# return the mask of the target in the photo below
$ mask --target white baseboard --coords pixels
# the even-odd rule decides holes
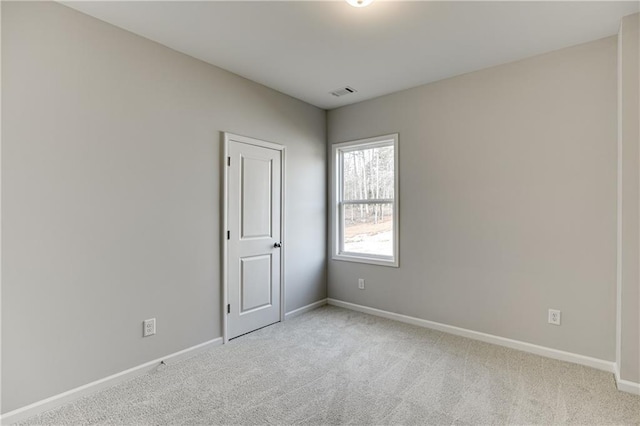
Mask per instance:
[[[640,383],[633,382],[617,378],[616,382],[618,390],[626,392],[637,395],[640,395]]]
[[[213,346],[222,345],[222,338],[217,338],[211,340],[154,360],[70,390],[6,413],[0,416],[0,424],[11,424],[22,421],[39,414],[80,398],[139,376],[159,366],[162,361],[166,363],[175,362],[194,355]]]
[[[502,346],[555,359],[574,363],[613,373],[615,372],[615,363],[610,361],[603,360],[524,342],[466,329],[386,311],[355,304],[334,299],[328,298],[327,300],[328,304],[410,324],[423,327]]]
[[[618,389],[625,392],[640,395],[640,384],[620,379],[616,364],[612,362],[554,349],[444,324],[333,299],[327,298],[310,304],[285,314],[285,319],[289,319],[327,304],[431,329],[486,342],[551,358],[587,366],[609,372],[614,373]],[[170,362],[175,362],[194,355],[213,346],[222,345],[222,337],[211,340],[140,365],[37,402],[6,413],[0,416],[0,424],[10,424],[19,422],[64,404],[141,375],[157,367],[161,361]]]
[[[285,314],[285,320],[295,317],[310,311],[327,304],[327,299],[325,298],[302,307],[294,310]]]
[[[640,383],[625,380],[620,378],[620,373],[617,364],[615,370],[614,376],[615,375],[616,384],[619,391],[622,391],[637,395],[640,395]]]

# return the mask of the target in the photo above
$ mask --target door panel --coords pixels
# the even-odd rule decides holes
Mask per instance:
[[[271,230],[272,190],[271,186],[272,160],[242,156],[241,159],[242,198],[241,209],[241,238],[271,237]]]
[[[280,313],[281,250],[276,244],[281,242],[281,176],[282,154],[280,150],[267,148],[247,143],[230,140],[228,144],[228,154],[230,158],[228,165],[227,191],[228,238],[227,291],[230,308],[227,317],[227,335],[229,339],[279,321]]]
[[[260,256],[254,256],[241,259],[241,279],[240,283],[241,297],[240,315],[252,312],[257,309],[268,307],[272,305],[272,297],[271,289],[272,285],[271,278],[272,274],[271,267],[272,255],[264,255]]]

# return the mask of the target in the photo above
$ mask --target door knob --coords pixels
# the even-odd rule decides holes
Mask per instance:
[[[280,242],[276,242],[273,247],[275,248],[279,248],[281,247],[281,243]]]

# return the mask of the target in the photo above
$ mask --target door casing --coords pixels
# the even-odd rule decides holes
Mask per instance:
[[[286,146],[253,138],[234,134],[227,132],[222,132],[223,146],[222,166],[224,170],[223,177],[223,219],[222,228],[220,233],[222,245],[222,286],[223,290],[221,310],[222,316],[222,328],[223,344],[228,342],[227,324],[228,320],[227,311],[229,289],[228,270],[228,261],[229,259],[227,233],[228,229],[228,188],[229,172],[228,163],[229,143],[233,141],[280,151],[281,155],[281,202],[280,211],[281,241],[282,243],[280,261],[280,320],[282,323],[285,319],[285,267],[286,239],[285,214],[285,193]]]

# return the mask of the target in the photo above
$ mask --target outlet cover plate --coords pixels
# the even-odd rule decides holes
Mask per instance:
[[[549,309],[548,314],[548,320],[549,324],[556,325],[561,325],[561,310]]]
[[[148,337],[156,334],[156,320],[155,318],[151,318],[143,321],[143,337]]]

